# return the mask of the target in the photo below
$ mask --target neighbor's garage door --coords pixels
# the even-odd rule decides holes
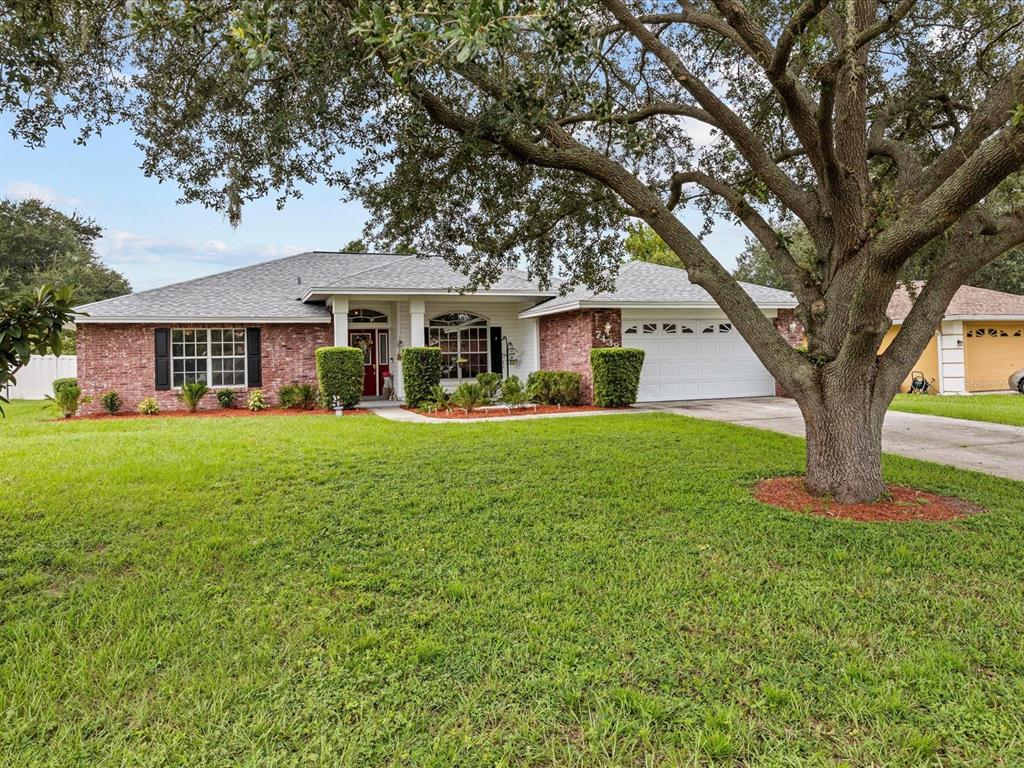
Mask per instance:
[[[701,320],[664,318],[659,320],[635,319],[623,316],[623,346],[644,349],[645,355],[640,382],[639,401],[650,401],[761,396],[774,395],[774,380],[730,322],[716,319]]]
[[[1024,323],[965,323],[965,356],[966,390],[976,392],[1008,390],[1009,386],[1008,379],[1011,374],[1024,366]]]

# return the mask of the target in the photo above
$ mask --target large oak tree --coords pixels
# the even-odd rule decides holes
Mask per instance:
[[[0,97],[17,114],[15,133],[38,144],[50,126],[75,117],[86,135],[112,120],[129,120],[146,151],[145,172],[178,181],[186,196],[237,216],[246,201],[275,191],[283,197],[301,192],[301,183],[330,183],[362,199],[373,213],[372,237],[444,256],[482,283],[522,259],[542,278],[556,262],[569,280],[598,284],[611,279],[622,256],[621,232],[631,219],[649,223],[727,313],[762,361],[799,403],[807,424],[807,486],[847,502],[881,495],[880,432],[887,405],[928,341],[957,286],[1006,250],[1024,241],[1024,215],[1018,198],[994,211],[987,196],[1024,166],[1024,25],[1019,0],[683,0],[674,3],[627,0],[293,0],[190,0],[22,0],[1,16]],[[809,342],[806,354],[791,348],[676,212],[684,204],[740,220],[764,247],[796,297]],[[939,237],[951,244],[892,345],[876,354],[888,324],[884,311],[904,266]],[[800,221],[814,242],[812,264],[795,260],[778,228]]]

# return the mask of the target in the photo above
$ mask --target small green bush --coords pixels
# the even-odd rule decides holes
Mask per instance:
[[[433,388],[440,385],[442,364],[442,355],[440,349],[433,347],[411,347],[404,350],[402,354],[402,367],[405,398],[407,404],[412,407],[419,407],[430,400]]]
[[[290,409],[294,407],[298,407],[298,399],[297,384],[288,384],[279,388],[278,393],[278,404],[283,408]]]
[[[52,383],[52,389],[55,397],[58,397],[63,389],[70,388],[76,388],[80,389],[76,378],[72,377],[54,379]]]
[[[196,412],[201,399],[209,392],[209,386],[204,382],[198,381],[184,383],[178,395],[179,399],[184,402],[190,412]]]
[[[364,353],[355,347],[323,347],[316,350],[317,378],[322,402],[329,407],[352,408],[358,404],[362,396],[364,371]]]
[[[269,408],[269,403],[267,402],[261,389],[255,389],[250,392],[248,397],[247,406],[250,411],[261,411]]]
[[[493,372],[486,372],[476,375],[476,381],[481,387],[486,398],[490,401],[496,400],[502,384],[502,378],[500,374]]]
[[[138,405],[137,409],[140,414],[147,415],[157,415],[160,411],[160,406],[158,402],[154,397],[150,396],[143,399]]]
[[[53,396],[47,395],[47,397],[62,414],[64,418],[73,417],[78,411],[82,401],[82,392],[75,378],[61,378],[53,380]]]
[[[508,377],[502,384],[500,397],[501,401],[512,407],[518,407],[525,404],[529,401],[529,397],[519,377],[513,375]]]
[[[110,414],[116,413],[122,408],[123,403],[118,393],[113,390],[102,393],[99,399],[102,406],[105,411]]]
[[[457,407],[461,408],[468,413],[488,403],[483,387],[479,383],[473,382],[464,382],[455,389],[450,398],[452,404]]]
[[[590,351],[590,362],[593,374],[594,400],[595,404],[604,407],[620,407],[630,405],[636,402],[641,371],[644,359],[644,350],[627,348],[598,348]]]
[[[429,412],[437,412],[450,410],[451,406],[449,393],[440,384],[432,388],[429,398],[420,405]]]
[[[229,389],[219,389],[216,393],[216,397],[221,407],[227,409],[234,407],[239,393],[237,391]]]
[[[317,406],[319,399],[319,394],[317,389],[312,383],[304,382],[297,385],[297,398],[299,407],[305,410],[311,410]]]
[[[579,403],[580,397],[581,377],[579,373],[568,371],[535,371],[528,376],[527,387],[527,393],[532,401],[545,405],[575,405]]]

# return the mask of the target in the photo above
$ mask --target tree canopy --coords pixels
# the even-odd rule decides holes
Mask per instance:
[[[321,181],[359,198],[372,214],[368,234],[380,244],[406,243],[416,252],[439,254],[483,284],[521,261],[542,281],[557,269],[567,284],[609,285],[623,256],[622,230],[637,219],[650,225],[727,314],[767,368],[800,403],[808,423],[808,487],[846,500],[881,494],[880,430],[886,407],[928,340],[956,288],[999,255],[1024,242],[1024,209],[1017,183],[1024,160],[1024,28],[1019,0],[691,0],[677,4],[644,0],[299,0],[295,2],[58,0],[14,4],[0,19],[1,104],[15,112],[14,135],[41,145],[49,128],[74,118],[85,137],[118,119],[132,124],[145,151],[144,172],[179,183],[186,201],[199,201],[238,219],[245,202],[274,193],[283,198],[300,194],[300,184]],[[739,221],[764,248],[792,292],[807,335],[807,355],[791,349],[746,292],[676,214],[682,205]],[[949,242],[893,344],[877,355],[888,324],[884,309],[905,268],[939,237]],[[797,221],[806,228],[814,252],[803,264],[779,233]],[[992,193],[1009,182],[1009,199],[993,206]]]
[[[628,225],[624,246],[627,255],[630,260],[641,261],[679,268],[683,266],[679,258],[657,234],[647,224],[640,223]]]
[[[94,242],[101,234],[101,229],[94,221],[75,215],[67,215],[37,200],[14,201],[0,199],[0,285],[7,291],[35,292],[43,285],[75,285],[75,299],[82,304],[129,293],[131,288],[124,276],[103,264],[95,253]]]

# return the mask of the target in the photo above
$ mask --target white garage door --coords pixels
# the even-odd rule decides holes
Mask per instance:
[[[646,350],[640,383],[639,401],[648,401],[763,396],[773,395],[775,391],[774,380],[729,321],[714,319],[701,320],[668,318],[658,320],[634,319],[623,317],[623,346]]]

